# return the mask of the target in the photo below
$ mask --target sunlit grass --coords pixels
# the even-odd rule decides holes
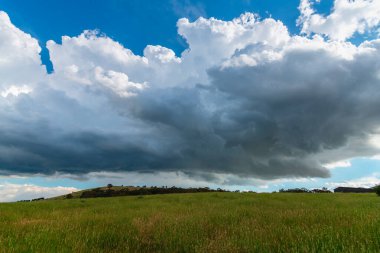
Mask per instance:
[[[58,200],[24,203],[16,203],[0,204],[0,252],[380,252],[380,198],[373,194],[264,194],[242,193],[199,193],[197,194],[181,194],[109,198]]]

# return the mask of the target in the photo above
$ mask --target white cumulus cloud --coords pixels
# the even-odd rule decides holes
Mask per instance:
[[[334,40],[341,40],[343,41],[352,37],[356,33],[362,34],[373,29],[377,29],[380,24],[380,2],[377,0],[334,0],[334,5],[330,14],[326,16],[317,13],[313,8],[313,2],[318,2],[320,1],[306,0],[301,0],[299,8],[301,15],[298,22],[302,27],[302,32],[308,34],[312,33],[323,34]]]
[[[18,184],[4,183],[0,185],[0,202],[9,202],[21,200],[29,200],[42,197],[45,198],[53,197],[70,193],[78,190],[77,188],[69,187],[60,187],[62,186],[54,187],[44,187],[36,185],[28,184]]]

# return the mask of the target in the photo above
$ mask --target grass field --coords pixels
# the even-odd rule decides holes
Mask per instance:
[[[0,252],[218,252],[380,252],[380,198],[373,194],[265,194],[243,193],[200,193],[196,194],[180,194],[88,199],[54,200],[25,203],[8,203],[0,204]]]

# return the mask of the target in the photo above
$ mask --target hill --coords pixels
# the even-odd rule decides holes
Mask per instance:
[[[179,193],[190,193],[213,192],[226,192],[228,191],[219,188],[215,190],[207,187],[199,188],[183,188],[172,186],[174,187],[168,187],[164,186],[160,187],[152,186],[154,187],[138,186],[118,186],[108,185],[108,186],[89,189],[79,191],[64,195],[51,198],[55,200],[62,199],[88,198],[109,197],[131,196],[142,195],[168,194]]]

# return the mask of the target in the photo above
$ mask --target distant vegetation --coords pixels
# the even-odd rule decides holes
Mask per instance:
[[[51,198],[56,200],[65,199],[88,198],[113,197],[130,196],[137,196],[163,194],[188,193],[197,193],[220,192],[231,192],[227,190],[219,188],[215,189],[212,189],[208,187],[190,188],[183,188],[174,186],[170,187],[164,186],[159,187],[155,186],[151,187],[143,186],[115,186],[111,184],[106,185],[108,186],[84,190],[64,195]],[[333,192],[342,193],[372,193],[376,192],[380,197],[380,186],[376,186],[378,187],[368,188],[340,187],[335,188]],[[320,189],[295,188],[285,189],[280,189],[278,193],[333,193],[332,191],[324,187]],[[46,200],[43,197],[30,200],[21,200],[17,202],[25,202]],[[241,192],[238,189],[232,192]],[[246,191],[249,193],[255,193],[252,191]]]
[[[314,189],[310,190],[306,188],[300,188],[286,189],[280,189],[279,192],[282,193],[333,193],[325,187],[321,189]]]
[[[374,193],[375,191],[374,187],[370,188],[354,187],[338,187],[334,189],[334,192],[339,193]]]
[[[305,252],[380,252],[380,198],[373,193],[363,194],[321,194],[287,193],[265,194],[218,192],[190,194],[144,195],[130,197],[48,200],[25,203],[0,203],[0,252],[150,252]]]
[[[182,188],[173,186],[171,187],[162,186],[162,187],[150,187],[142,186],[144,187],[125,186],[127,187],[122,186],[118,186],[114,187],[112,184],[108,184],[106,188],[96,188],[80,192],[80,194],[76,194],[77,197],[82,198],[87,198],[108,197],[125,196],[148,195],[162,194],[185,193],[189,193],[212,192],[227,192],[227,191],[219,188],[215,190],[211,189],[207,187],[201,188]],[[69,194],[64,197],[67,198],[71,198],[75,197],[71,194]]]
[[[58,199],[87,198],[110,197],[126,196],[147,195],[163,194],[184,193],[226,192],[231,192],[220,188],[216,189],[211,189],[207,187],[195,188],[184,188],[172,186],[172,187],[163,186],[159,187],[155,186],[151,187],[141,186],[113,186],[112,184],[108,184],[106,187],[102,187],[80,191],[55,198]],[[282,193],[333,193],[325,187],[321,189],[312,189],[310,190],[306,188],[280,189],[279,192]],[[374,189],[359,188],[355,188],[339,187],[334,190],[335,191],[338,189],[343,189],[342,192],[374,192]]]

